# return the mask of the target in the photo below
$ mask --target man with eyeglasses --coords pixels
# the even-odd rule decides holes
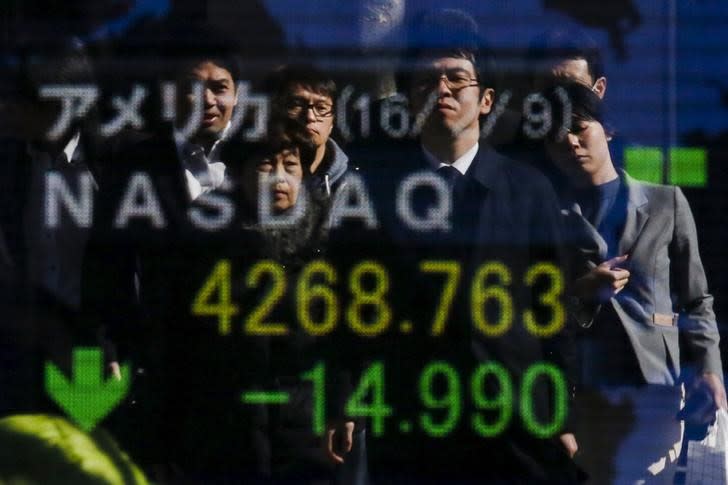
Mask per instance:
[[[435,104],[423,127],[421,141],[425,156],[437,170],[447,166],[457,169],[460,175],[465,175],[479,147],[478,143],[480,132],[480,117],[489,113],[493,102],[494,90],[480,85],[473,63],[465,53],[454,52],[450,55],[436,59],[425,69],[414,75],[412,98],[415,112],[420,112],[427,101],[427,96],[434,92],[436,96]]]
[[[272,108],[273,122],[281,122],[292,131],[301,133],[314,149],[314,157],[309,169],[311,173],[307,187],[314,190],[312,196],[328,203],[342,186],[349,166],[349,158],[331,136],[334,128],[337,87],[335,81],[326,73],[309,65],[289,65],[274,73]],[[355,426],[354,421],[335,416],[329,414],[330,422],[324,437],[323,448],[328,461],[337,466],[331,483],[345,483],[355,485],[367,483],[366,435],[363,426]],[[331,394],[342,394],[333,398],[344,400],[350,389],[337,389]],[[341,371],[348,374],[350,369]],[[351,367],[351,362],[347,362],[347,367]]]
[[[577,446],[565,418],[546,440],[536,436],[521,420],[518,401],[508,398],[488,408],[477,396],[483,388],[491,405],[501,398],[504,385],[489,377],[481,382],[473,376],[495,364],[519,384],[532,364],[547,363],[568,376],[567,354],[572,350],[560,313],[560,292],[546,276],[535,287],[525,283],[524,275],[543,262],[558,273],[565,258],[561,252],[559,217],[556,197],[545,178],[530,167],[499,155],[480,138],[481,118],[491,111],[495,95],[491,68],[476,34],[464,35],[474,22],[463,13],[444,9],[422,20],[425,31],[409,37],[417,44],[405,61],[413,68],[409,83],[411,116],[422,128],[417,142],[389,156],[367,173],[378,212],[384,214],[383,233],[377,240],[391,243],[388,249],[371,249],[386,263],[391,280],[393,320],[412,324],[382,339],[380,347],[371,351],[386,362],[388,400],[401,430],[395,424],[370,441],[374,478],[386,483],[576,483],[578,471],[570,458]],[[440,175],[443,183],[411,188],[411,217],[425,218],[440,208],[444,222],[435,221],[430,231],[389,214],[402,214],[400,197],[393,196],[414,176],[435,182]],[[496,304],[477,305],[480,277],[485,285],[501,284],[512,307]],[[553,416],[554,404],[546,385],[528,396],[540,416]],[[442,306],[443,279],[428,273],[460,273],[449,307]],[[539,324],[555,323],[555,331],[545,338],[526,331],[526,307]],[[513,415],[504,427],[484,429],[477,424],[483,418],[492,424],[496,416],[490,412]],[[566,376],[560,404],[568,406],[571,387]],[[538,304],[547,288],[555,289],[553,304]],[[455,368],[455,375],[437,371],[431,380],[423,369]],[[509,330],[488,335],[489,325],[502,325]],[[451,210],[442,212],[443,191]],[[447,45],[432,45],[433,39],[446,39]],[[442,397],[457,392],[457,399]]]
[[[349,158],[331,137],[334,126],[334,117],[336,90],[336,84],[328,75],[312,67],[296,66],[288,66],[276,73],[276,88],[273,98],[273,117],[286,118],[297,125],[315,148],[315,156],[310,168],[314,185],[324,196],[330,197],[339,187],[348,168]]]

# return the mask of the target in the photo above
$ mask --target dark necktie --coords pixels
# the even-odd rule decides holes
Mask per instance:
[[[462,176],[462,174],[455,168],[451,166],[446,165],[441,167],[437,169],[437,173],[445,180],[450,188],[453,188]]]
[[[455,168],[449,165],[444,165],[437,169],[437,173],[444,179],[451,191],[453,207],[453,222],[457,227],[461,227],[460,223],[463,212],[462,204],[464,200],[463,174]]]

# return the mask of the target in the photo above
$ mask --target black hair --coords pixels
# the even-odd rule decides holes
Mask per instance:
[[[554,65],[565,60],[575,60],[582,59],[586,61],[589,74],[594,82],[605,75],[603,61],[600,49],[594,40],[585,33],[579,30],[550,30],[535,38],[529,49],[527,57],[530,65],[535,66],[535,75],[542,75]]]
[[[547,135],[548,139],[553,141],[558,139],[565,134],[564,129],[571,126],[576,122],[585,121],[596,121],[603,125],[606,135],[611,135],[612,131],[605,121],[605,109],[603,100],[590,88],[579,82],[567,79],[559,79],[554,82],[542,93],[551,109],[551,129]]]
[[[449,57],[465,59],[472,63],[481,88],[481,95],[484,88],[497,86],[495,62],[485,41],[480,34],[478,26],[474,18],[464,10],[446,8],[423,12],[415,17],[408,30],[408,48],[405,55],[406,62],[400,80],[406,87],[411,87],[411,73],[422,65],[423,59],[432,59],[444,57]]]
[[[24,98],[36,102],[40,101],[39,90],[42,86],[49,84],[70,84],[77,85],[86,84],[95,85],[97,80],[92,60],[82,45],[67,41],[52,47],[46,46],[42,53],[27,50],[23,52],[18,77],[20,93]]]
[[[190,25],[183,31],[175,31],[174,35],[161,41],[146,53],[155,55],[156,62],[154,69],[158,78],[167,80],[172,79],[178,79],[196,67],[205,62],[211,62],[228,71],[235,82],[241,79],[241,61],[233,41],[228,37],[209,26]]]
[[[336,83],[330,75],[322,70],[312,66],[299,64],[284,66],[273,73],[271,81],[274,109],[278,110],[283,109],[283,107],[292,87],[298,85],[304,88],[320,95],[330,97],[335,106],[336,101],[337,87]]]
[[[304,178],[307,178],[310,174],[310,169],[315,157],[315,148],[308,139],[299,124],[286,122],[286,120],[275,119],[268,126],[267,136],[262,140],[250,146],[253,155],[250,160],[257,163],[265,157],[279,153],[285,150],[294,149],[298,150]]]
[[[58,99],[50,100],[41,95],[41,89],[54,85],[98,87],[98,81],[94,60],[80,42],[69,39],[59,39],[55,45],[43,45],[42,51],[38,51],[38,46],[22,46],[18,49],[17,64],[4,69],[3,75],[8,75],[3,80],[0,92],[12,102],[26,105],[25,112],[34,118],[20,123],[24,136],[34,132],[35,128],[42,127],[51,121],[46,118],[58,116],[61,112]],[[82,117],[73,117],[67,129],[56,142],[63,142],[75,132],[80,131],[95,134],[98,128],[99,102],[93,102]]]
[[[227,56],[222,55],[209,55],[207,56],[193,53],[191,56],[183,58],[179,66],[179,70],[177,74],[177,78],[181,78],[190,73],[192,70],[201,65],[208,62],[226,70],[229,72],[234,83],[240,79],[240,71],[238,59],[231,55]]]

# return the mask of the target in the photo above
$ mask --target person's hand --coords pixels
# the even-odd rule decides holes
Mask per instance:
[[[118,362],[117,361],[113,361],[108,364],[108,366],[110,374],[114,380],[118,381],[122,381],[122,377],[120,367]]]
[[[728,405],[724,385],[719,376],[711,372],[706,372],[696,378],[693,383],[687,391],[686,400],[685,405],[678,415],[678,417],[694,424],[709,424],[714,421],[716,411],[721,408],[728,410]]]
[[[699,385],[704,385],[712,396],[716,411],[721,408],[728,411],[728,401],[726,397],[726,391],[723,383],[719,376],[711,372],[705,372],[699,380]]]
[[[356,424],[352,421],[344,422],[333,422],[328,425],[323,438],[323,446],[327,457],[333,464],[340,464],[344,463],[344,455],[351,451],[353,442],[353,434]]]
[[[570,458],[573,458],[578,450],[578,445],[575,437],[573,433],[564,433],[559,436],[559,440],[566,451]]]
[[[585,275],[575,281],[575,291],[577,296],[583,300],[603,302],[619,293],[629,281],[630,271],[617,267],[628,259],[628,255],[621,255],[604,262],[592,269]]]

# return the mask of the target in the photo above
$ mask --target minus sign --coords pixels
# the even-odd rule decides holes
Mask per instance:
[[[277,392],[273,391],[269,392],[263,392],[252,391],[243,393],[241,398],[244,404],[287,404],[290,400],[290,394],[285,392]]]

